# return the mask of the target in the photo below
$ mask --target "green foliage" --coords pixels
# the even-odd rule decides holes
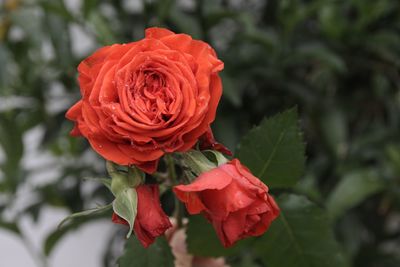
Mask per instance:
[[[303,173],[305,160],[304,151],[304,145],[297,122],[297,113],[294,108],[288,111],[265,120],[257,127],[251,130],[243,139],[238,147],[237,156],[254,174],[265,182],[270,188],[279,187],[289,187],[294,185]]]
[[[144,248],[140,243],[136,237],[132,236],[127,241],[125,245],[124,253],[118,260],[118,266],[121,267],[174,267],[174,258],[171,252],[171,249],[168,244],[165,238],[161,237],[157,238],[155,242],[147,248]]]
[[[342,215],[349,209],[357,205],[363,201],[370,196],[385,189],[385,183],[381,176],[374,170],[365,169],[360,171],[355,171],[344,176],[339,183],[333,190],[329,196],[326,203],[328,212],[333,219]]]
[[[80,96],[76,81],[76,67],[82,59],[104,44],[128,42],[141,38],[147,26],[163,26],[177,32],[185,32],[210,43],[226,65],[223,74],[224,93],[213,128],[216,139],[233,149],[248,131],[238,151],[241,161],[246,164],[270,186],[274,195],[293,191],[307,195],[315,204],[300,197],[297,205],[289,200],[294,197],[282,197],[284,217],[299,221],[306,226],[315,224],[315,229],[323,229],[324,235],[332,241],[332,228],[340,246],[344,247],[354,267],[400,266],[399,239],[400,230],[394,226],[400,209],[400,121],[399,80],[400,56],[399,17],[400,1],[394,0],[361,1],[286,0],[250,1],[141,1],[138,8],[127,8],[126,1],[86,0],[75,10],[70,9],[69,1],[55,0],[32,0],[28,1],[3,1],[0,8],[0,190],[0,227],[19,233],[17,226],[22,215],[37,218],[43,206],[65,207],[73,213],[84,209],[94,197],[109,204],[113,199],[105,187],[97,187],[91,195],[82,195],[82,177],[103,177],[106,171],[99,166],[85,141],[68,137],[72,124],[64,119],[65,110]],[[273,225],[268,233],[253,243],[241,240],[237,251],[228,257],[232,266],[264,266],[268,266],[279,253],[264,246],[281,226],[283,216]],[[3,223],[3,212],[16,203],[18,189],[26,187],[39,169],[53,169],[55,165],[58,171],[47,184],[35,187],[36,201],[19,211],[11,222]],[[27,142],[29,134],[38,129],[45,131],[36,141],[40,154],[52,155],[56,162],[51,166],[27,167],[25,155],[33,148]],[[307,165],[301,178],[303,154],[289,146],[278,146],[278,153],[274,153],[266,138],[275,137],[272,144],[278,144],[277,139],[284,130],[285,143],[303,147],[299,140],[298,119],[307,145]],[[72,230],[92,220],[81,218],[50,234],[43,249],[48,253]],[[189,235],[194,236],[189,248],[199,254],[213,253],[204,246],[206,233],[196,239],[195,220],[189,223]],[[306,217],[296,209],[303,205],[316,216]],[[292,106],[297,106],[299,119],[293,110],[262,121]],[[282,159],[289,165],[281,169],[280,154],[288,155]],[[272,153],[272,164],[267,165],[264,175],[261,171]],[[304,237],[305,233],[293,228],[296,236]],[[319,240],[313,229],[308,235]],[[77,28],[85,40],[77,39]],[[291,245],[286,252],[296,255]],[[266,257],[251,251],[265,251]],[[215,255],[225,253],[215,248]],[[332,223],[326,222],[326,211]],[[83,48],[86,39],[91,45]],[[136,250],[147,253],[137,245]],[[97,214],[93,219],[105,217]],[[281,257],[289,261],[294,257]],[[89,155],[90,161],[83,160]]]
[[[7,230],[16,234],[20,234],[20,230],[18,226],[14,223],[5,222],[0,220],[0,228]]]
[[[349,266],[345,257],[334,237],[329,218],[322,209],[318,207],[304,197],[293,195],[283,195],[277,200],[278,204],[281,209],[281,213],[277,220],[273,222],[268,232],[258,240],[257,252],[260,256],[267,266],[276,267],[284,266],[289,267],[317,267],[322,266],[331,267],[345,267]]]

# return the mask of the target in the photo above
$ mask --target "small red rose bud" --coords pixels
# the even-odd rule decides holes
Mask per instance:
[[[140,185],[136,187],[137,195],[137,213],[134,224],[134,233],[144,247],[147,247],[154,242],[155,238],[161,235],[163,235],[168,228],[173,227],[169,219],[162,209],[160,204],[159,195],[159,190],[158,185]],[[115,212],[112,216],[112,222],[120,224],[128,225],[127,221],[118,216]]]

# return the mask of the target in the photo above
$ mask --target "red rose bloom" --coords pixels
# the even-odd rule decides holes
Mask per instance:
[[[193,39],[185,34],[175,34],[169,30],[158,28],[148,28],[144,39],[134,42],[103,47],[81,62],[78,68],[82,99],[67,111],[66,117],[75,122],[75,127],[72,131],[71,135],[82,135],[87,138],[93,149],[106,159],[121,165],[135,165],[149,173],[155,172],[160,157],[166,153],[188,150],[194,146],[200,136],[206,133],[215,117],[216,109],[222,93],[222,85],[218,72],[223,69],[223,64],[217,57],[215,52],[207,43]]]
[[[161,235],[163,235],[168,228],[173,227],[169,219],[162,209],[160,204],[159,197],[159,190],[157,185],[141,185],[136,188],[138,197],[137,215],[134,224],[134,232],[136,236],[144,247],[147,247],[154,242],[155,238]],[[112,217],[112,221],[115,223],[129,225],[126,221],[117,215],[118,214],[113,213]]]
[[[257,178],[251,174],[249,170],[236,159],[229,162],[202,174],[192,183],[188,185],[179,185],[174,187],[174,191],[176,195],[181,201],[185,203],[187,209],[190,214],[196,214],[203,212],[206,217],[213,225],[219,238],[224,246],[228,247],[238,240],[250,236],[258,236],[264,233],[268,228],[271,223],[279,214],[279,209],[273,198],[268,193],[268,187]]]

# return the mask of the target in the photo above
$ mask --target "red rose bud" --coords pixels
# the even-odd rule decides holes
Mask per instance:
[[[213,225],[222,244],[226,247],[233,245],[238,240],[250,236],[258,236],[263,234],[267,230],[271,223],[279,214],[279,208],[272,197],[268,193],[268,187],[257,178],[251,174],[251,172],[236,159],[211,170],[203,173],[192,183],[188,185],[181,185],[175,186],[173,190],[178,198],[185,203],[187,209],[190,214],[197,214],[202,212],[205,216]]]
[[[135,165],[147,173],[152,173],[156,170],[159,159],[166,153],[187,151],[195,145],[200,137],[209,130],[210,124],[214,121],[217,107],[222,93],[222,83],[218,74],[223,68],[223,62],[218,59],[214,50],[205,42],[193,39],[187,34],[176,34],[166,29],[158,28],[148,28],[145,33],[145,38],[140,41],[103,47],[81,62],[78,67],[80,91],[83,98],[67,111],[66,117],[75,122],[75,127],[70,133],[75,136],[81,135],[87,138],[93,149],[106,159],[121,165]]]
[[[154,242],[155,238],[161,235],[163,235],[168,228],[173,227],[169,219],[162,209],[160,204],[159,197],[159,192],[158,185],[141,185],[136,188],[138,196],[138,200],[137,213],[136,218],[134,224],[134,233],[144,247],[147,247]],[[113,223],[128,225],[126,221],[113,212],[112,219]]]

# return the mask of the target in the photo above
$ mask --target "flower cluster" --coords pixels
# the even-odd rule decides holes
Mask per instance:
[[[145,247],[149,246],[154,240],[172,226],[170,220],[161,207],[159,195],[159,184],[147,184],[142,171],[150,175],[160,174],[159,160],[168,157],[173,163],[168,165],[168,175],[157,182],[172,186],[177,199],[184,203],[189,214],[203,214],[212,225],[223,245],[228,248],[238,240],[250,236],[258,236],[264,233],[272,222],[279,214],[279,208],[268,192],[268,187],[257,178],[237,159],[227,160],[219,151],[230,156],[230,151],[215,141],[210,126],[215,118],[217,108],[222,92],[222,85],[219,73],[223,68],[223,62],[217,58],[215,51],[206,43],[192,38],[185,34],[176,34],[163,28],[148,28],[145,37],[140,41],[103,47],[81,62],[78,68],[79,74],[79,83],[82,98],[68,110],[66,117],[76,123],[71,135],[82,136],[88,140],[92,148],[109,162],[136,172],[125,175],[121,172],[110,173],[113,192],[116,198],[113,204],[114,212],[112,222],[129,225],[132,231]],[[204,157],[203,161],[187,162],[179,156],[192,151],[207,150],[215,151],[223,160],[214,162]],[[181,168],[182,177],[175,177],[176,167]]]

